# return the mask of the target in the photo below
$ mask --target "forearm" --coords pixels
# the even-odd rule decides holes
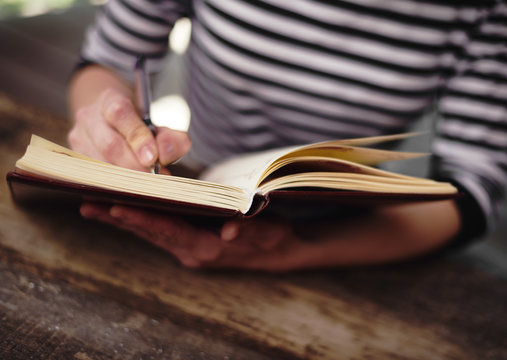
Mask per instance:
[[[367,217],[348,221],[344,223],[338,221],[321,226],[314,239],[305,239],[302,243],[306,243],[310,240],[311,244],[306,246],[307,266],[338,266],[378,264],[412,258],[435,250],[443,246],[458,233],[460,226],[460,220],[458,212],[453,200],[436,202],[415,203],[382,209]]]

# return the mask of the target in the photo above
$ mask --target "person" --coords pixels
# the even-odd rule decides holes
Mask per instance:
[[[227,220],[217,232],[174,216],[130,207],[83,204],[81,214],[126,229],[172,253],[186,267],[222,267],[277,271],[307,268],[377,264],[408,259],[463,244],[486,233],[493,226],[507,182],[507,26],[507,6],[505,1],[403,0],[374,1],[354,0],[299,0],[295,1],[261,0],[110,0],[87,32],[79,63],[69,88],[69,107],[74,123],[67,137],[72,148],[96,158],[136,170],[145,170],[158,158],[165,165],[185,154],[182,163],[202,167],[235,154],[334,138],[378,135],[402,132],[433,106],[439,115],[433,147],[431,178],[453,182],[466,196],[455,200],[408,204],[380,209],[358,217],[331,216],[311,217],[302,221],[283,216],[258,217],[247,221]],[[155,139],[143,124],[137,112],[132,87],[132,71],[137,55],[146,55],[150,72],[158,73],[168,52],[167,38],[176,19],[188,16],[192,22],[192,36],[186,56],[186,97],[192,112],[189,135],[161,127]]]

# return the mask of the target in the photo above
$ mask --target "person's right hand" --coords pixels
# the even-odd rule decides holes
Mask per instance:
[[[94,100],[82,106],[76,108],[73,115],[74,124],[68,135],[68,142],[73,150],[102,161],[136,170],[146,171],[158,158],[162,165],[166,165],[174,161],[186,153],[190,148],[190,141],[186,133],[166,128],[158,128],[156,140],[141,118],[128,92],[112,87],[100,92]]]

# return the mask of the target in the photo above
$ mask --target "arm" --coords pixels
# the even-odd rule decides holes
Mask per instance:
[[[206,267],[217,267],[251,269],[269,271],[285,271],[298,269],[380,264],[408,259],[434,251],[443,246],[458,232],[460,225],[459,215],[453,201],[438,201],[440,202],[414,203],[381,209],[365,217],[344,220],[336,219],[302,224],[292,224],[282,220],[261,218],[239,222],[235,221],[224,224],[220,232],[215,233],[209,230],[195,227],[183,220],[128,207],[115,206],[111,208],[88,204],[83,206],[81,210],[83,216],[100,220],[132,232],[150,242],[173,254],[185,266],[193,268]]]

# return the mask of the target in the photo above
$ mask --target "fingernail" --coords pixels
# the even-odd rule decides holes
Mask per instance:
[[[122,217],[122,213],[121,209],[120,209],[116,207],[112,207],[110,211],[110,215],[113,217],[118,218]]]
[[[80,208],[80,213],[83,217],[87,218],[92,216],[92,211],[91,207],[86,204],[83,204]]]
[[[239,228],[237,224],[230,223],[226,223],[228,224],[225,224],[223,228],[222,227],[221,236],[222,240],[227,241],[231,241],[235,239],[238,236]]]
[[[140,158],[141,162],[145,165],[150,165],[154,162],[155,158],[155,154],[154,153],[151,149],[150,146],[146,145],[141,150],[140,154]]]

